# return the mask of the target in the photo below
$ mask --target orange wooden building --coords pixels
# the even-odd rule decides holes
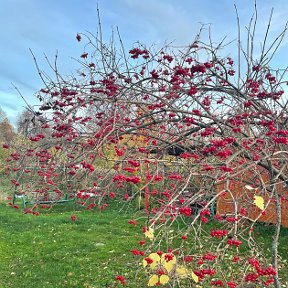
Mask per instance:
[[[269,223],[276,223],[276,211],[275,198],[271,196],[271,192],[267,191],[264,187],[269,187],[269,175],[266,169],[257,166],[257,171],[251,171],[247,171],[241,180],[230,180],[229,188],[230,192],[225,192],[217,198],[217,214],[224,215],[235,214],[235,207],[239,213],[240,210],[245,211],[245,215],[251,219],[258,219],[258,221]],[[276,190],[281,200],[281,225],[288,228],[288,186],[279,180],[276,183]],[[254,196],[261,196],[264,200],[264,205],[266,209],[263,211],[256,206],[254,202]],[[245,184],[245,182],[256,183],[260,176],[262,184],[256,185],[257,189],[252,189]],[[216,189],[218,193],[224,190],[225,183],[218,185]]]

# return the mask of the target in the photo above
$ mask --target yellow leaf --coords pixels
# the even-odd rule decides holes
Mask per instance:
[[[259,209],[264,210],[264,201],[263,197],[259,196],[254,196],[254,203]]]
[[[192,271],[191,275],[193,280],[197,283],[199,282],[199,277]]]
[[[153,269],[159,264],[160,260],[160,256],[156,253],[151,253],[148,257],[152,260],[154,261],[150,264],[151,269]]]
[[[159,279],[158,275],[155,275],[155,274],[151,276],[148,282],[148,286],[154,286],[158,283]]]
[[[180,278],[187,278],[190,274],[189,268],[188,270],[186,267],[180,266],[176,269],[176,271]]]
[[[161,263],[167,271],[169,273],[174,267],[176,263],[176,259],[175,255],[171,254],[164,253],[163,255],[162,253],[161,259]],[[167,261],[166,255],[172,255],[173,257],[170,261],[170,259]]]
[[[164,262],[164,265],[163,265],[165,269],[166,269],[168,273],[173,269],[174,265],[175,264],[171,261],[167,262]]]
[[[145,236],[151,240],[154,238],[154,229],[150,227],[149,227],[145,233],[144,234]]]
[[[159,282],[163,285],[167,284],[168,283],[170,279],[168,275],[161,275],[160,278]]]

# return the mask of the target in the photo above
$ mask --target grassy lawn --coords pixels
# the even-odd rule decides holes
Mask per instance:
[[[121,287],[115,281],[115,275],[121,274],[128,278],[127,271],[132,270],[135,264],[135,260],[129,251],[136,246],[139,240],[143,238],[140,228],[132,225],[126,225],[131,216],[119,214],[118,209],[108,209],[102,212],[94,212],[85,210],[79,211],[69,211],[69,207],[62,206],[50,212],[38,216],[32,215],[24,215],[19,211],[12,209],[5,204],[0,204],[0,288],[27,287],[31,288],[92,287]],[[70,218],[72,214],[77,215],[77,221],[73,222]],[[139,237],[136,235],[140,232]]]
[[[7,200],[7,196],[10,196],[11,194],[11,185],[9,177],[8,177],[4,175],[0,172],[0,184],[1,182],[0,189],[0,201],[4,201]],[[0,166],[1,168],[1,164]]]
[[[115,282],[115,276],[121,273],[127,280],[127,287],[146,287],[147,279],[136,279],[135,275],[137,262],[130,250],[139,247],[138,241],[144,239],[140,228],[145,225],[140,220],[137,226],[127,224],[128,220],[140,217],[141,213],[137,212],[119,213],[120,208],[113,204],[104,211],[89,211],[82,209],[75,210],[74,204],[58,205],[50,211],[45,211],[38,216],[29,214],[23,215],[21,209],[17,210],[11,208],[5,203],[0,204],[0,288],[27,288],[52,288],[73,287],[77,288],[94,287],[122,287],[119,281]],[[283,287],[288,287],[288,271],[287,267],[288,253],[288,229],[283,229],[281,233],[279,252],[281,259],[280,275]],[[267,255],[271,254],[270,243],[273,232],[273,226],[259,224],[256,230],[258,244],[262,246]],[[76,222],[71,221],[71,215],[77,215]],[[207,223],[207,229],[211,229],[215,223]]]

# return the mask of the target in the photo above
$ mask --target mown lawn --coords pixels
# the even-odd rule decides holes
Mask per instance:
[[[68,207],[62,206],[50,212],[39,215],[23,215],[21,211],[12,209],[5,204],[0,204],[0,288],[7,288],[25,287],[34,288],[91,287],[121,287],[115,281],[115,276],[119,273],[130,279],[126,272],[135,270],[135,259],[129,251],[144,237],[140,228],[126,223],[132,215],[119,214],[119,209],[108,209],[104,212],[83,210],[73,211]],[[77,215],[77,221],[73,222],[70,218],[72,214]],[[135,287],[128,284],[126,287]]]
[[[10,207],[5,203],[0,204],[0,288],[74,288],[123,287],[120,282],[115,281],[115,276],[119,274],[123,275],[127,281],[127,287],[146,287],[147,277],[143,280],[135,277],[138,266],[137,256],[133,256],[129,250],[139,248],[139,240],[143,240],[143,234],[140,228],[146,224],[140,219],[137,226],[127,224],[128,220],[142,217],[142,212],[136,212],[132,209],[119,213],[120,207],[113,203],[104,211],[89,211],[78,207],[73,204],[60,204],[49,211],[43,210],[39,216],[29,214],[23,215],[21,209],[17,210]],[[283,229],[281,233],[279,252],[281,259],[280,277],[283,287],[288,287],[288,244],[288,229]],[[264,252],[269,257],[271,253],[271,238],[273,234],[274,226],[259,224],[255,232],[258,245],[262,246]],[[206,225],[208,230],[213,228],[216,223],[212,221]],[[74,223],[71,219],[71,215],[75,215],[77,219]],[[192,247],[193,238],[190,243]]]

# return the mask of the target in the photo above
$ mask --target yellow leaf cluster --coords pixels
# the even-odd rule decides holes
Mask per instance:
[[[159,282],[162,285],[164,285],[168,283],[170,279],[168,275],[163,275],[159,276],[155,274],[153,274],[150,278],[148,282],[148,285],[149,287],[158,285]]]
[[[169,274],[171,277],[171,272],[176,273],[176,275],[180,278],[188,278],[193,279],[195,283],[199,283],[199,278],[192,270],[187,268],[187,267],[182,266],[178,266],[176,267],[177,260],[175,255],[174,255],[170,253],[165,253],[160,256],[156,253],[152,253],[148,256],[152,261],[153,262],[148,264],[148,263],[144,258],[143,261],[143,267],[146,268],[147,266],[151,268],[154,272],[155,273],[155,270],[162,269],[164,268],[167,274],[162,275],[152,274],[148,282],[148,286],[164,285],[168,283],[170,279]],[[173,257],[171,260],[171,254]]]
[[[169,274],[175,267],[177,260],[175,256],[176,255],[165,253],[160,256],[156,253],[152,253],[148,256],[152,261],[152,263],[148,264],[146,260],[144,258],[143,263],[144,268],[148,266],[153,270],[160,268],[164,268],[165,269],[167,274]],[[156,274],[153,274],[150,278],[148,282],[148,286],[154,286],[159,284],[164,285],[168,283],[170,279],[170,277],[169,276],[165,274],[160,276]],[[171,257],[165,257],[169,255],[170,256],[172,255],[173,257],[174,258],[170,259]]]
[[[149,265],[152,270],[154,270],[156,266],[160,263],[161,258],[160,257],[157,253],[152,253],[148,256],[153,262],[150,264]],[[144,258],[143,260],[143,267],[145,268],[148,264],[146,260]]]
[[[152,253],[148,256],[153,262],[150,264],[149,265],[145,259],[143,261],[143,266],[144,268],[148,266],[153,270],[157,267],[160,266],[164,268],[167,272],[167,273],[171,272],[176,264],[176,260],[177,262],[175,255],[171,254],[168,255],[173,255],[173,257],[171,260],[167,260],[165,256],[169,254],[166,253],[162,254],[161,257],[156,253]]]

